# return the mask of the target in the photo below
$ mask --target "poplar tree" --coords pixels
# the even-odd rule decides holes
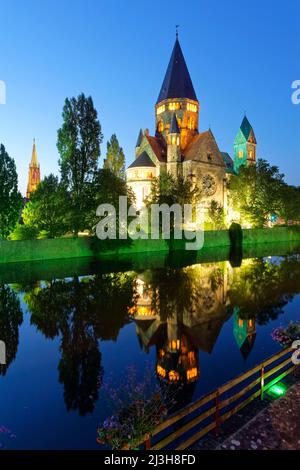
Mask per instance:
[[[58,137],[57,146],[60,156],[59,163],[62,183],[68,192],[70,197],[70,215],[68,219],[70,222],[70,228],[74,234],[78,234],[78,231],[85,229],[85,215],[91,200],[91,185],[98,167],[98,163],[100,155],[100,145],[103,139],[100,122],[91,97],[86,97],[83,93],[76,98],[66,98],[62,114],[63,120],[63,125],[58,131]]]
[[[107,149],[106,158],[104,161],[104,168],[111,170],[114,174],[120,178],[125,178],[125,156],[122,147],[120,147],[116,134],[112,134],[111,138],[107,143]]]
[[[7,153],[3,144],[1,144],[0,147],[0,238],[5,238],[12,232],[16,225],[20,216],[20,213],[22,205],[22,197],[18,189],[18,177],[15,162]]]

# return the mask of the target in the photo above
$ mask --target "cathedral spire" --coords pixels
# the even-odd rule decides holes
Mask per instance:
[[[178,38],[178,29],[176,29],[176,38],[174,47],[172,53],[164,79],[157,102],[158,103],[166,99],[173,98],[185,98],[197,101],[196,94],[191,79],[180,45]]]
[[[33,147],[32,152],[31,165],[36,167],[38,166],[37,157],[36,148],[35,137],[33,140]]]
[[[29,199],[31,195],[36,189],[40,182],[40,167],[38,163],[35,139],[33,141],[33,145],[31,161],[29,167],[28,179],[28,183],[26,195],[26,198]]]

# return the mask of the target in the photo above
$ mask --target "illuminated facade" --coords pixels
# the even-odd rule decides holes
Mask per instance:
[[[171,57],[155,107],[155,136],[150,136],[148,128],[144,132],[140,130],[136,146],[135,160],[128,168],[126,173],[128,184],[136,195],[136,207],[142,207],[146,197],[150,194],[152,179],[159,176],[162,171],[167,171],[175,177],[181,176],[190,180],[203,190],[203,206],[205,210],[214,199],[227,210],[227,180],[240,166],[256,159],[256,142],[253,130],[248,121],[243,121],[239,133],[239,140],[235,140],[235,158],[234,162],[227,152],[221,152],[211,129],[199,132],[200,103],[197,98],[185,60],[177,36]],[[236,164],[236,152],[243,152],[244,158],[239,157]]]
[[[35,191],[40,182],[41,179],[40,174],[40,165],[38,164],[35,140],[34,138],[33,145],[32,156],[31,161],[29,166],[28,181],[26,196],[27,199],[30,199],[31,194]]]

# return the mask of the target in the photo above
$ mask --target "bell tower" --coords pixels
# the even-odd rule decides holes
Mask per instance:
[[[239,130],[236,136],[234,143],[234,168],[237,174],[240,167],[244,165],[256,165],[256,149],[257,143],[253,128],[245,115]]]
[[[184,150],[195,135],[198,134],[199,110],[199,104],[181,48],[178,37],[178,32],[176,32],[176,40],[159,95],[155,108],[156,130],[156,136],[162,136],[167,142],[173,116],[175,114],[178,126],[180,130],[180,149]]]
[[[35,191],[40,182],[40,165],[38,164],[35,140],[34,138],[33,143],[32,156],[30,166],[29,164],[28,183],[26,197],[28,199],[30,199],[31,194]]]

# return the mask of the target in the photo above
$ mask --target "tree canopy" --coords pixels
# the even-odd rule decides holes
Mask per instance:
[[[111,138],[107,143],[107,150],[106,157],[104,161],[104,169],[110,169],[114,174],[120,178],[125,178],[125,156],[122,147],[120,147],[116,134],[112,134]]]
[[[61,174],[61,179],[62,183],[68,191],[70,196],[70,222],[72,231],[76,234],[81,230],[85,230],[85,214],[89,206],[90,186],[98,167],[98,162],[100,155],[100,145],[103,139],[101,128],[92,98],[81,94],[76,98],[66,99],[62,114],[63,120],[62,126],[58,131],[58,136],[57,147],[60,154],[60,158],[59,162]]]
[[[15,227],[20,216],[22,204],[22,197],[18,189],[18,179],[15,162],[7,153],[3,144],[1,144],[0,147],[0,238],[6,238]]]

